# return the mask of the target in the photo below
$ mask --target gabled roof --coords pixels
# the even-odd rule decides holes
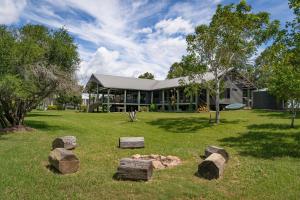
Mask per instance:
[[[97,74],[93,74],[94,78],[98,81],[99,84],[106,88],[124,89],[143,90],[151,90],[158,81],[157,80],[141,79],[129,77],[114,76],[110,75]]]
[[[88,83],[89,85],[89,82],[96,82],[102,86],[102,87],[116,89],[122,89],[143,90],[155,90],[169,88],[173,88],[180,87],[180,80],[184,80],[189,83],[188,77],[181,77],[172,79],[162,80],[156,80],[144,79],[129,77],[125,77],[109,75],[99,74],[92,74],[92,75]],[[209,72],[203,76],[203,78],[198,81],[196,81],[200,83],[204,81],[208,81],[213,79],[213,74]]]

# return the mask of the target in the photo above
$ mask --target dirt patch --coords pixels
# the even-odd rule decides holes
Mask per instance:
[[[4,133],[19,132],[30,132],[36,130],[33,128],[22,125],[17,125],[19,126],[10,127],[2,129],[0,127],[0,132]]]

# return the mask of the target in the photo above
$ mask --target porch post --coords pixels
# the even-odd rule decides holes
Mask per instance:
[[[140,111],[140,89],[138,92],[138,111]]]
[[[210,94],[208,89],[206,89],[206,102],[208,111],[210,111]]]
[[[188,111],[191,111],[193,110],[192,106],[193,108],[193,94],[191,94],[190,99],[190,109],[192,109]]]
[[[198,91],[196,91],[195,94],[195,103],[196,107],[195,105],[196,109],[198,109],[198,105],[199,101],[198,103],[199,94],[198,96]]]
[[[246,106],[250,107],[250,91],[248,87],[247,92],[247,101],[248,99],[247,103],[248,105]]]
[[[151,91],[151,104],[153,104],[153,91]]]
[[[110,89],[108,89],[107,92],[107,112],[110,112]]]
[[[96,103],[100,102],[99,101],[99,85],[97,82],[97,90]],[[99,103],[97,107],[97,112],[99,112]]]
[[[164,90],[162,90],[162,109],[164,112],[165,108],[165,103]]]
[[[89,96],[87,107],[87,112],[89,112],[90,107],[91,97],[90,90],[88,94]]]
[[[126,105],[127,99],[126,101],[127,95],[127,90],[125,88],[124,93],[124,112],[128,112],[126,110]]]
[[[177,92],[177,96],[176,109],[178,113],[179,111],[179,106],[180,96],[178,95],[180,95],[178,87],[176,91]]]
[[[102,91],[102,112],[104,112],[104,105],[103,107],[104,103],[104,91]]]

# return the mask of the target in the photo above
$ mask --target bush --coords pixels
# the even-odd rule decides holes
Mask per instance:
[[[57,106],[55,105],[48,105],[47,110],[58,110]]]
[[[149,110],[151,112],[156,112],[157,110],[157,105],[155,104],[151,104]]]
[[[83,112],[87,112],[87,106],[85,105],[81,105],[80,107],[80,111]]]
[[[140,106],[140,110],[138,111],[143,112],[148,112],[149,110],[148,106]]]
[[[47,110],[65,110],[65,107],[62,105],[48,105]]]
[[[57,106],[57,110],[65,110],[65,109],[64,105],[60,104],[58,105]]]

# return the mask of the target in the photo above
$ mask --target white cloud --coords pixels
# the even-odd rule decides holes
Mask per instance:
[[[0,24],[10,24],[15,22],[18,21],[20,15],[26,5],[26,0],[0,0]]]
[[[188,20],[184,20],[182,17],[178,17],[175,19],[171,19],[163,20],[157,23],[155,26],[156,29],[161,31],[167,34],[183,33],[187,34],[193,32],[193,25]]]
[[[100,73],[109,74],[113,72],[113,65],[115,68],[118,59],[119,57],[119,52],[117,51],[111,51],[105,48],[106,47],[101,47],[97,49],[97,50],[91,57],[89,61],[84,61],[81,63],[81,67],[79,71],[79,75],[81,76],[88,75],[88,76],[92,74],[93,73]]]
[[[189,19],[190,20],[194,23],[198,25],[199,24],[208,24],[212,16],[215,12],[215,9],[217,5],[221,3],[222,0],[202,0],[200,1],[195,1],[194,3],[190,2],[182,2],[180,1],[175,4],[171,6],[167,15],[166,16],[168,17],[181,16],[185,19]]]
[[[185,3],[183,7],[184,11],[179,9],[177,3],[169,9],[169,13],[176,13],[176,15],[169,15],[166,11],[162,12],[168,5],[169,1],[158,1],[154,3],[150,3],[146,0],[142,1],[133,1],[129,3],[121,0],[87,0],[83,1],[75,0],[45,0],[34,4],[29,3],[21,17],[30,22],[43,24],[51,27],[58,28],[63,26],[67,28],[69,32],[85,42],[79,42],[78,48],[82,61],[77,74],[82,83],[86,82],[88,77],[93,73],[98,73],[127,76],[136,76],[147,71],[153,73],[157,79],[164,79],[172,63],[180,60],[182,55],[186,54],[186,48],[185,35],[193,31],[195,22],[193,17],[188,18],[188,13],[193,8],[192,4]],[[198,10],[191,11],[198,13],[197,17],[203,19],[207,17],[206,7],[200,8],[198,5]],[[57,13],[68,13],[70,17],[62,16]],[[89,16],[87,20],[84,15]],[[148,19],[152,19],[150,24]]]
[[[152,33],[152,29],[149,27],[145,27],[147,28],[143,28],[137,31],[138,33],[142,33],[147,34]]]

